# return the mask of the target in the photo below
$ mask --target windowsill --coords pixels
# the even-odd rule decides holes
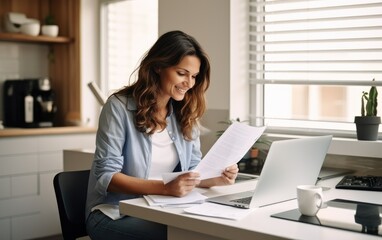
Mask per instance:
[[[353,156],[366,157],[379,158],[382,160],[382,140],[374,141],[362,141],[352,138],[346,138],[334,137],[328,151],[328,154],[340,155]],[[303,138],[308,136],[299,135],[277,134],[270,133],[266,135],[272,140],[280,140],[294,138]]]

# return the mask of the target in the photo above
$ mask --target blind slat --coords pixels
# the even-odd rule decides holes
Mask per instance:
[[[381,19],[382,15],[378,14],[374,14],[376,15],[355,16],[348,16],[340,17],[336,16],[330,17],[310,18],[308,19],[309,23],[320,22],[341,21],[345,21],[349,20],[354,21],[354,20],[371,19]],[[303,18],[301,19],[285,20],[275,21],[259,22],[255,20],[260,16],[256,15],[249,16],[255,18],[253,19],[250,18],[250,25],[260,27],[265,26],[282,24],[301,23],[306,23],[307,19]]]
[[[251,35],[250,38],[249,44],[258,46],[271,45],[300,43],[326,43],[347,42],[355,42],[376,41],[382,41],[382,37],[370,37],[360,38],[356,37],[352,38],[329,39],[324,39],[304,40],[289,40],[277,41],[279,40],[273,41],[266,41],[268,42],[262,41],[254,41],[254,38],[253,40]],[[382,49],[382,44],[381,47]]]
[[[261,84],[263,85],[267,84],[272,84],[293,85],[306,85],[306,81],[302,80],[291,80],[263,79],[259,79],[257,80],[252,80],[251,79],[250,84],[254,85],[255,84]],[[344,84],[344,81],[340,81],[332,79],[331,80],[325,79],[321,79],[323,80],[309,80],[309,85],[318,85],[322,86],[325,85],[329,86],[332,85],[336,86]],[[361,81],[352,80],[350,81],[346,81],[346,85],[353,86],[370,86],[370,79],[365,79]],[[373,83],[373,85],[378,86],[382,86],[382,81],[377,81]]]
[[[266,31],[266,32],[262,30],[261,31],[256,29],[251,29],[252,27],[250,26],[250,35],[252,36],[256,35],[257,36],[261,36],[278,34],[282,34],[287,35],[285,34],[304,33],[312,33],[316,32],[317,33],[321,32],[325,32],[329,33],[332,32],[357,31],[361,33],[362,35],[362,31],[381,30],[381,26],[353,27],[342,28],[336,27],[327,28],[313,29],[302,29],[294,30]]]
[[[355,4],[353,2],[341,1],[342,5],[335,5],[320,7],[314,7],[314,4],[306,4],[310,1],[291,1],[294,2],[306,3],[305,7],[296,8],[294,9],[282,10],[263,12],[257,10],[267,6],[275,5],[276,2],[268,1],[260,1],[250,2],[249,5],[254,10],[250,11],[250,15],[255,15],[261,16],[279,14],[291,13],[292,14],[302,12],[320,12],[328,10],[334,10],[355,9],[370,8],[382,6],[382,2],[362,3],[362,2]],[[280,1],[277,3],[286,5],[287,1]]]
[[[365,52],[365,53],[369,52],[373,53],[382,51],[382,48],[371,48],[367,49],[335,49],[315,50],[295,50],[291,51],[286,50],[282,51],[249,51],[250,54],[282,54],[301,53],[305,53],[309,51],[309,53],[313,54],[314,53],[331,53],[350,52]]]
[[[361,60],[363,61],[357,60],[308,60],[310,61],[302,60],[296,60],[274,61],[261,61],[249,60],[249,63],[252,64],[274,64],[281,63],[281,64],[285,63],[289,64],[300,63],[310,63],[308,64],[315,63],[356,63],[381,63],[382,65],[382,60]]]

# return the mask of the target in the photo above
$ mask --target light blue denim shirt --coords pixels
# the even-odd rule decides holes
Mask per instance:
[[[128,175],[144,179],[148,178],[151,166],[152,150],[151,137],[144,133],[138,131],[135,127],[134,122],[134,118],[136,111],[136,105],[134,100],[125,96],[111,96],[103,107],[99,120],[99,124],[96,139],[96,149],[93,163],[90,174],[88,188],[86,210],[86,217],[88,216],[92,208],[100,204],[109,204],[118,205],[119,201],[138,197],[140,196],[107,192],[107,189],[112,177],[116,173],[121,172]],[[173,114],[171,106],[167,119],[167,131],[174,143],[182,171],[192,170],[201,161],[200,141],[198,131],[194,131],[195,138],[191,141],[185,140],[177,122],[175,114]]]

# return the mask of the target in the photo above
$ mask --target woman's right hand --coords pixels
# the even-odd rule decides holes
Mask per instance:
[[[177,178],[166,184],[165,185],[165,195],[169,195],[179,197],[185,196],[186,195],[194,189],[200,182],[200,174],[196,172],[189,172],[178,176]]]

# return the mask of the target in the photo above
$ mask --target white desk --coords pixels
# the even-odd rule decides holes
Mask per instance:
[[[297,222],[275,218],[270,215],[297,208],[297,201],[293,200],[256,209],[249,215],[239,221],[193,215],[184,213],[181,208],[172,208],[150,207],[142,197],[137,199],[120,201],[120,213],[129,215],[157,222],[168,225],[168,239],[196,239],[200,240],[207,239],[252,239],[329,239],[381,239],[381,237],[366,234]],[[382,192],[377,192],[346,190],[340,190],[332,188],[324,193],[327,200],[338,198],[382,204]],[[247,190],[252,188],[256,180],[251,180],[236,184],[231,186],[215,187],[208,190],[200,189],[208,197]],[[341,178],[335,178],[320,182],[319,185],[333,187]]]

